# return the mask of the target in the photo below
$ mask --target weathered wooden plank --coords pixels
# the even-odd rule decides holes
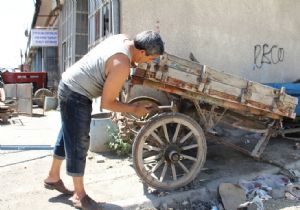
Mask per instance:
[[[252,82],[251,86],[249,87],[251,87],[251,91],[254,93],[261,94],[263,96],[269,96],[273,97],[276,96],[276,92],[274,88],[267,86],[261,84],[256,82]]]
[[[174,78],[174,79],[182,81],[182,83],[186,83],[195,84],[195,85],[199,84],[199,75],[195,75],[190,73],[173,68],[171,68],[169,67],[167,72],[162,74],[165,75],[164,78]]]
[[[209,81],[206,87],[205,88],[205,94],[206,92],[209,96],[210,94],[210,92],[215,91],[225,93],[223,94],[234,96],[232,97],[237,98],[241,96],[241,89],[230,85],[228,84],[221,83],[216,81],[211,81],[213,80]]]
[[[247,86],[248,81],[246,80],[235,76],[227,73],[215,70],[207,66],[204,67],[207,75],[208,73],[208,76],[207,76],[209,79],[210,80],[218,81],[225,84],[229,84],[232,86],[240,88],[240,89],[248,87]]]
[[[274,118],[278,118],[278,116],[285,116],[293,118],[295,117],[295,108],[298,102],[298,99],[285,93],[283,89],[279,90],[262,84],[244,79],[237,76],[216,70],[206,66],[171,55],[165,54],[159,64],[145,65],[140,65],[141,71],[136,73],[136,76],[140,77],[144,80],[151,80],[155,82],[150,84],[160,84],[158,88],[162,89],[167,92],[180,94],[186,96],[194,95],[195,97],[218,104],[226,108],[236,109],[239,111],[243,110],[253,114],[261,115],[263,113]]]
[[[162,60],[166,59],[165,60],[167,61],[161,61],[166,64],[164,65],[172,66],[173,68],[176,66],[181,69],[181,68],[185,68],[189,70],[187,71],[189,72],[200,75],[203,69],[203,65],[200,64],[196,62],[191,61],[181,58],[178,57],[173,55],[167,54],[166,54],[162,56]]]
[[[266,95],[261,94],[257,92],[252,92],[251,97],[250,97],[246,100],[254,101],[258,103],[270,106],[272,106],[274,101],[274,97]]]

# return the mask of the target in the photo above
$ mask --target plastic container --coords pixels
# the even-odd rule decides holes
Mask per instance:
[[[57,108],[58,104],[58,99],[55,97],[45,96],[44,105],[44,111],[55,110]]]
[[[95,153],[108,151],[108,149],[106,145],[105,145],[109,140],[109,128],[117,129],[117,126],[111,119],[112,114],[109,112],[103,112],[96,114],[92,115],[92,118],[90,128],[90,145],[89,150],[92,152],[97,152]]]

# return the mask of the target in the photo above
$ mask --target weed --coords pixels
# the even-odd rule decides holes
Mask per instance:
[[[109,133],[109,140],[106,144],[109,150],[115,152],[118,156],[127,157],[131,154],[132,148],[132,141],[130,138],[122,136],[122,134],[119,130],[118,128],[108,126],[107,129]]]

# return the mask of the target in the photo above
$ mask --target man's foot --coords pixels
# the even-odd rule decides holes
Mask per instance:
[[[59,191],[60,192],[63,194],[71,195],[75,192],[73,191],[72,191],[66,188],[64,184],[61,179],[59,181],[51,183],[44,181],[44,186],[46,189],[55,190]]]
[[[101,210],[101,208],[98,203],[91,198],[87,195],[86,195],[79,200],[73,198],[73,203],[74,207],[79,209],[86,210]]]

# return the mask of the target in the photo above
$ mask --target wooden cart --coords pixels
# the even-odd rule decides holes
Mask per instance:
[[[168,190],[184,186],[195,178],[205,162],[207,149],[206,138],[215,140],[256,158],[260,157],[269,140],[281,127],[282,118],[295,118],[295,108],[299,100],[285,93],[284,88],[276,89],[223,72],[211,68],[207,66],[168,54],[164,54],[159,61],[138,66],[135,70],[130,81],[130,86],[139,84],[161,90],[167,93],[173,104],[170,108],[171,112],[164,112],[151,117],[139,131],[134,141],[133,148],[134,166],[139,177],[153,188]],[[228,141],[228,137],[222,135],[223,128],[228,126],[255,133],[259,138],[252,142],[254,146],[249,149]]]

